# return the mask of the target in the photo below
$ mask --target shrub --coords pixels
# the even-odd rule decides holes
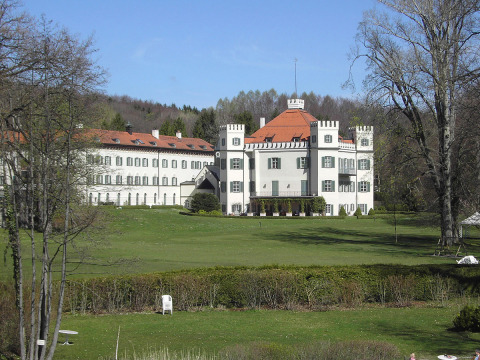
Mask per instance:
[[[220,204],[218,198],[214,194],[208,193],[196,193],[193,197],[191,204],[192,211],[197,212],[201,210],[208,212],[216,210],[220,210]]]
[[[347,214],[345,208],[342,206],[341,205],[339,212],[339,216],[347,216]]]
[[[310,203],[311,209],[311,211],[315,213],[323,212],[326,206],[326,202],[323,196],[318,196],[311,199],[311,205]]]
[[[459,331],[465,331],[480,332],[480,306],[474,307],[476,306],[466,305],[460,312],[453,321],[454,328]]]
[[[375,210],[371,208],[368,213],[369,216],[375,216]]]
[[[354,213],[354,215],[358,217],[362,215],[362,214],[361,210],[358,206],[356,210]]]

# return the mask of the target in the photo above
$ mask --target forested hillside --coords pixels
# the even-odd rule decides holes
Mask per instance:
[[[146,100],[134,99],[128,96],[100,96],[99,110],[102,114],[102,122],[99,126],[109,129],[123,129],[126,123],[132,124],[135,132],[149,132],[154,128],[160,129],[161,134],[174,135],[183,122],[187,137],[200,135],[195,129],[195,123],[207,109],[198,109],[187,105],[177,106],[173,104],[168,105]],[[266,117],[266,123],[282,112],[287,109],[287,98],[297,98],[296,94],[279,94],[272,88],[271,90],[262,92],[258,90],[246,92],[242,91],[236,96],[231,99],[227,98],[219,99],[215,108],[208,109],[213,110],[214,120],[217,126],[222,124],[252,121],[254,126],[246,128],[253,131],[257,128],[261,117]],[[318,95],[312,92],[304,93],[299,97],[305,100],[305,110],[319,119],[339,120],[343,133],[348,126],[358,124],[371,124],[374,117],[371,112],[359,102],[351,99]],[[177,120],[177,126],[172,125]]]

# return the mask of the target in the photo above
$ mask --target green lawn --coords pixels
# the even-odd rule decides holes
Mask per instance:
[[[275,342],[285,344],[310,343],[321,340],[371,340],[386,341],[396,345],[405,356],[415,351],[418,359],[435,359],[437,355],[446,353],[463,356],[470,356],[480,341],[480,334],[473,335],[448,331],[458,307],[454,306],[448,308],[375,308],[371,309],[315,312],[269,311],[228,311],[176,312],[172,315],[150,314],[135,314],[92,316],[65,316],[61,328],[76,330],[80,333],[70,338],[75,344],[71,346],[58,346],[55,359],[83,359],[114,358],[118,327],[121,327],[119,352],[123,355],[141,354],[150,348],[161,349],[165,347],[176,351],[197,349],[210,354],[228,346],[258,341]]]
[[[99,273],[144,273],[201,267],[275,264],[316,265],[394,263],[409,265],[425,263],[450,262],[454,260],[432,256],[439,236],[438,228],[428,225],[430,219],[423,216],[402,216],[397,225],[398,243],[395,242],[393,219],[358,219],[351,217],[343,219],[283,218],[275,219],[238,217],[216,218],[184,216],[173,209],[108,209],[106,228],[101,233],[93,234],[99,243],[93,252],[95,263],[113,262],[119,259],[136,260],[117,267],[93,266],[82,266],[79,270],[80,276],[89,276]],[[471,251],[480,250],[475,246]]]

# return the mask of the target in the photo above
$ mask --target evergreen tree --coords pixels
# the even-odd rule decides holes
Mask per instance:
[[[203,109],[199,117],[195,123],[193,131],[193,137],[201,138],[210,143],[215,144],[217,139],[218,133],[218,127],[216,123],[216,115],[213,109]]]
[[[175,136],[175,131],[173,128],[172,124],[171,124],[169,119],[166,119],[161,126],[159,130],[160,135],[173,136]]]
[[[173,126],[173,131],[176,132],[178,131],[186,135],[187,133],[186,126],[182,118],[181,117],[177,117],[173,123],[172,128]]]
[[[248,136],[255,132],[258,128],[253,119],[253,115],[249,111],[245,111],[237,115],[236,113],[234,116],[235,122],[238,124],[244,124],[245,126],[245,132]]]
[[[114,117],[110,123],[108,127],[111,130],[121,131],[125,131],[126,127],[125,126],[125,122],[120,113],[116,113]]]

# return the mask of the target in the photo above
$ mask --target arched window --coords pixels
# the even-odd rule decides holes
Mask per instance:
[[[109,193],[107,193],[106,196],[106,202],[109,202]]]
[[[99,205],[101,202],[101,193],[98,193],[98,198],[97,201]]]
[[[173,197],[173,205],[177,204],[176,203],[176,195],[174,192]]]
[[[139,205],[139,193],[136,193],[136,205]]]
[[[121,205],[120,200],[120,193],[117,193],[117,206],[120,206]]]
[[[128,193],[128,205],[131,205],[131,193]]]
[[[144,193],[144,206],[147,202],[147,195],[148,194]]]
[[[190,208],[190,204],[189,200],[186,200],[185,203],[185,208],[189,209]]]
[[[154,204],[158,203],[157,202],[157,195],[158,194],[154,193]]]
[[[91,192],[89,195],[89,204],[92,205],[93,194]]]
[[[164,193],[163,205],[166,205],[166,193]]]

